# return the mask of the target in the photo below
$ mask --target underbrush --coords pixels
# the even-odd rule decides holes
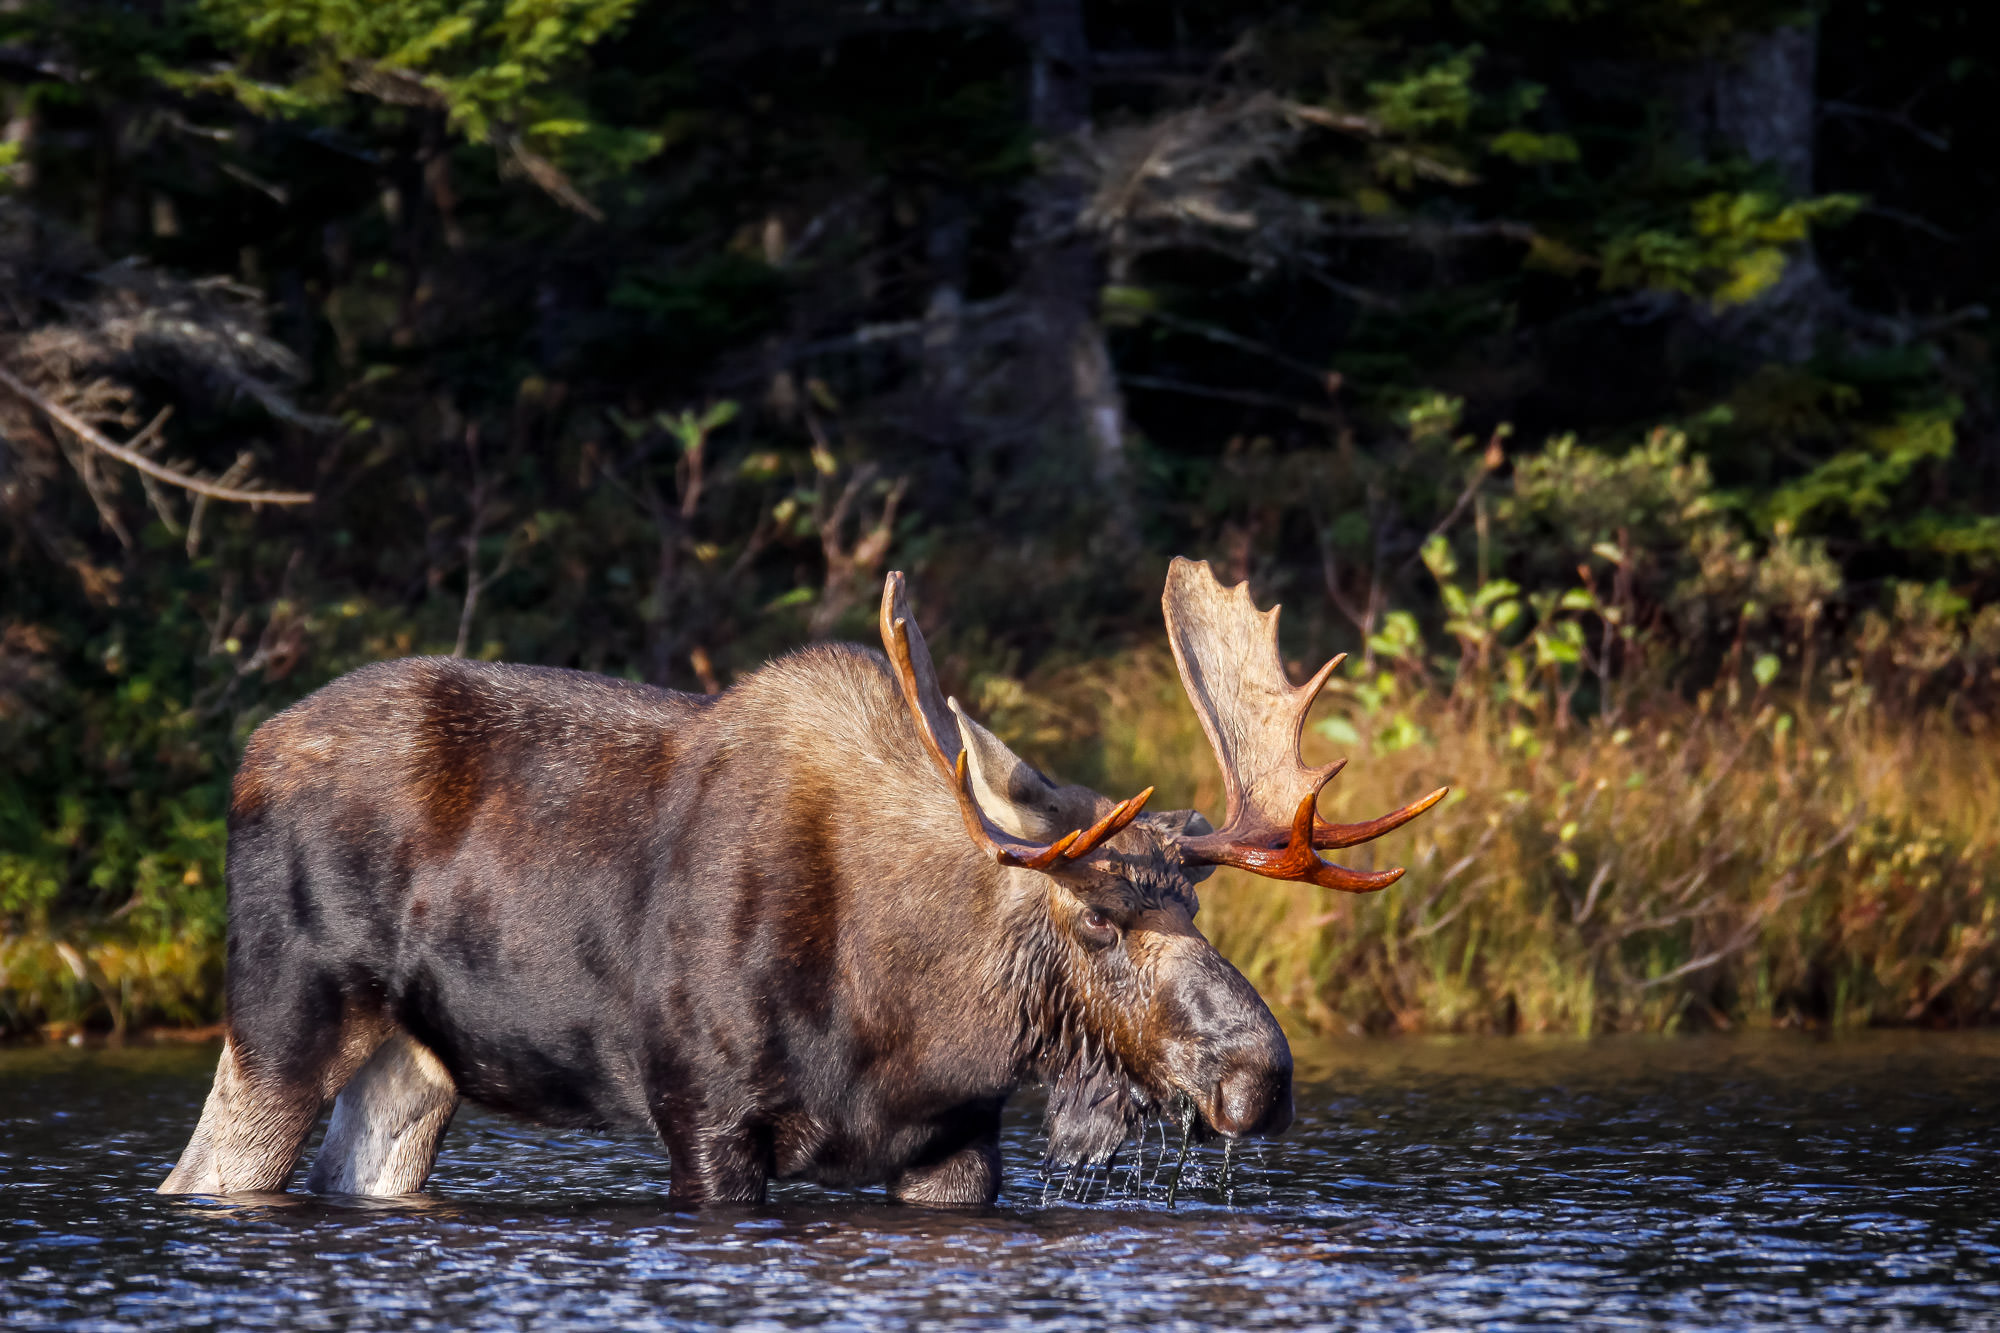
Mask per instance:
[[[113,925],[74,925],[67,928],[32,927],[15,934],[0,935],[0,1034],[35,1032],[54,1037],[88,1030],[108,1032],[114,1039],[154,1026],[191,1027],[214,1022],[220,1012],[223,942],[212,932],[185,931],[170,937],[149,936]]]
[[[2000,849],[1990,812],[2000,808],[2000,755],[1985,728],[1939,711],[1893,719],[1849,700],[1809,709],[1761,690],[1628,702],[1618,725],[1573,722],[1525,731],[1506,714],[1433,693],[1410,695],[1392,715],[1351,675],[1337,677],[1307,726],[1307,759],[1353,758],[1321,803],[1329,819],[1366,819],[1446,783],[1451,797],[1405,829],[1344,855],[1361,869],[1406,864],[1406,878],[1377,895],[1351,896],[1224,871],[1203,886],[1202,927],[1273,1003],[1313,1029],[1384,1032],[1672,1030],[1760,1025],[1974,1024],[2000,1018]],[[1010,737],[1067,777],[1120,793],[1156,783],[1158,809],[1195,805],[1220,820],[1221,778],[1168,659],[1160,654],[1074,669],[1025,689],[1002,678],[982,690]]]

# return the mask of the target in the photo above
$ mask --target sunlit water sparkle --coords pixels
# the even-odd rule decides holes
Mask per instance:
[[[1215,1328],[2000,1328],[2000,1034],[1874,1034],[1831,1040],[1776,1034],[1686,1039],[1388,1041],[1300,1047],[1299,1123],[1280,1140],[1239,1151],[1225,1188],[1219,1147],[1194,1152],[1172,1209],[1165,1203],[1179,1144],[1158,1137],[1087,1179],[1043,1178],[1032,1106],[1010,1119],[1002,1205],[958,1214],[892,1206],[879,1194],[782,1184],[766,1207],[667,1213],[665,1157],[646,1140],[548,1131],[470,1109],[452,1127],[428,1198],[379,1204],[292,1197],[248,1203],[162,1199],[151,1193],[194,1123],[215,1049],[0,1049],[0,1324],[10,1330],[205,1327],[304,1329]]]

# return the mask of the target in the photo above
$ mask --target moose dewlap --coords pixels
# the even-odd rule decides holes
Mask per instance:
[[[1050,1156],[1068,1162],[1102,1161],[1151,1115],[1191,1118],[1197,1134],[1270,1135],[1291,1121],[1291,1052],[1257,992],[1195,929],[1195,884],[1216,864],[1357,893],[1384,887],[1402,872],[1351,872],[1317,855],[1386,833],[1433,805],[1443,791],[1364,825],[1327,824],[1315,797],[1340,766],[1304,767],[1297,746],[1305,711],[1334,665],[1294,688],[1277,653],[1276,619],[1199,564],[1175,560],[1163,600],[1172,650],[1224,773],[1228,813],[1219,831],[1194,812],[1142,813],[1150,791],[1121,802],[1046,778],[942,695],[897,573],[887,578],[880,622],[886,655],[851,645],[813,647],[769,664],[718,696],[692,696],[571,671],[426,658],[375,665],[338,680],[262,726],[247,745],[230,808],[226,1046],[200,1122],[162,1192],[207,1194],[282,1189],[327,1098],[338,1099],[308,1185],[325,1192],[394,1196],[421,1188],[460,1097],[552,1125],[650,1127],[666,1146],[676,1201],[755,1200],[773,1177],[887,1186],[898,1198],[933,1203],[987,1202],[999,1191],[999,1114],[1024,1081],[1048,1084]]]

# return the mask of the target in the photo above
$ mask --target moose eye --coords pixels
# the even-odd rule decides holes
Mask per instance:
[[[1115,943],[1118,937],[1117,927],[1107,915],[1093,908],[1085,908],[1079,918],[1079,933],[1085,942],[1095,948],[1103,948]]]

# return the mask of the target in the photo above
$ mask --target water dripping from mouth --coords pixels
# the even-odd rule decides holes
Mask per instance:
[[[1224,1152],[1222,1170],[1222,1189],[1225,1205],[1234,1208],[1234,1189],[1233,1170],[1237,1141],[1232,1138],[1224,1140]]]
[[[1127,1197],[1136,1196],[1144,1187],[1146,1138],[1148,1126],[1143,1119],[1138,1125],[1133,1137],[1134,1152],[1133,1161],[1125,1181],[1122,1193]]]
[[[1179,1106],[1182,1135],[1181,1147],[1168,1188],[1167,1206],[1170,1210],[1175,1206],[1179,1189],[1187,1163],[1193,1139],[1195,1112],[1191,1102],[1184,1099]]]

